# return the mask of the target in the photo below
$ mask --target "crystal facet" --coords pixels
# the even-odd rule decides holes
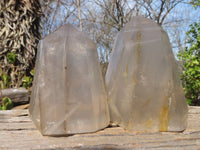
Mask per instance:
[[[37,57],[34,81],[29,112],[30,112],[30,116],[38,129],[40,130],[43,135],[48,135],[53,136],[71,134],[93,132],[106,127],[109,123],[109,115],[106,94],[97,54],[96,45],[88,37],[85,33],[79,31],[70,24],[65,24],[64,26],[47,36],[40,42],[40,46]]]
[[[165,31],[153,21],[140,16],[134,18],[119,32],[116,38],[111,56],[110,61],[106,75],[106,83],[108,94],[108,100],[111,118],[111,122],[118,124],[126,129],[140,131],[181,131],[186,128],[187,112],[187,106],[179,76],[178,66],[177,65],[170,44],[169,39]]]

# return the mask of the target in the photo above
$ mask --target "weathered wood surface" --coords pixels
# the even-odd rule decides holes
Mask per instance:
[[[5,89],[1,90],[0,95],[0,97],[2,93],[2,97],[9,97],[12,101],[14,105],[18,105],[25,104],[29,103],[28,92],[29,91],[24,88],[8,88],[10,89]],[[0,99],[0,104],[2,103]]]
[[[188,127],[185,131],[180,133],[174,132],[158,132],[154,133],[146,132],[130,132],[126,131],[119,127],[107,128],[96,133],[74,135],[66,137],[52,137],[42,136],[38,130],[37,131],[35,127],[29,118],[27,110],[20,110],[0,111],[0,149],[13,149],[26,150],[30,149],[39,150],[61,149],[68,150],[99,150],[103,149],[108,150],[115,150],[150,149],[161,149],[159,150],[168,149],[184,149],[188,150],[192,149],[196,150],[200,149],[200,107],[189,107],[188,123]]]

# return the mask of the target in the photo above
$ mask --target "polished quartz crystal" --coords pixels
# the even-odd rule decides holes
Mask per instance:
[[[109,123],[109,116],[106,93],[100,68],[96,46],[88,37],[85,33],[79,31],[70,24],[66,24],[43,39],[40,43],[36,64],[35,74],[30,106],[29,113],[30,111],[30,116],[36,126],[41,132],[44,135],[54,136],[81,133],[93,132],[106,127]]]
[[[186,128],[187,112],[187,106],[179,76],[178,67],[171,48],[168,36],[164,30],[152,20],[139,16],[134,18],[119,32],[116,38],[111,56],[110,61],[106,75],[106,83],[108,94],[108,99],[111,121],[112,122],[121,126],[126,129],[138,131],[182,131]]]

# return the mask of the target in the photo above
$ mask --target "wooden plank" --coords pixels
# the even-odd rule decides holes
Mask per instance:
[[[81,150],[96,150],[105,149],[109,150],[114,149],[118,150],[147,149],[200,149],[200,107],[190,107],[188,117],[188,128],[183,132],[177,133],[179,132],[132,132],[124,130],[119,127],[115,127],[107,128],[96,133],[80,134],[70,136],[60,137],[52,137],[42,136],[32,123],[28,116],[28,110],[20,110],[0,111],[0,149],[18,149],[22,150],[31,149],[39,149],[48,150],[52,149]]]

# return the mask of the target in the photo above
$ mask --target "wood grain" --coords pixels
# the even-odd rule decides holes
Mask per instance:
[[[28,115],[28,110],[18,110],[0,111],[0,149],[14,149],[25,150],[29,149],[40,150],[60,149],[69,150],[99,150],[103,149],[108,150],[117,150],[148,149],[161,149],[159,150],[168,149],[184,149],[188,150],[193,149],[197,150],[200,149],[200,107],[189,107],[188,121],[188,125],[187,129],[183,132],[177,133],[179,132],[132,132],[126,131],[119,127],[110,127],[95,133],[83,134],[79,134],[70,136],[62,137],[52,137],[42,136],[38,130],[34,126]]]

